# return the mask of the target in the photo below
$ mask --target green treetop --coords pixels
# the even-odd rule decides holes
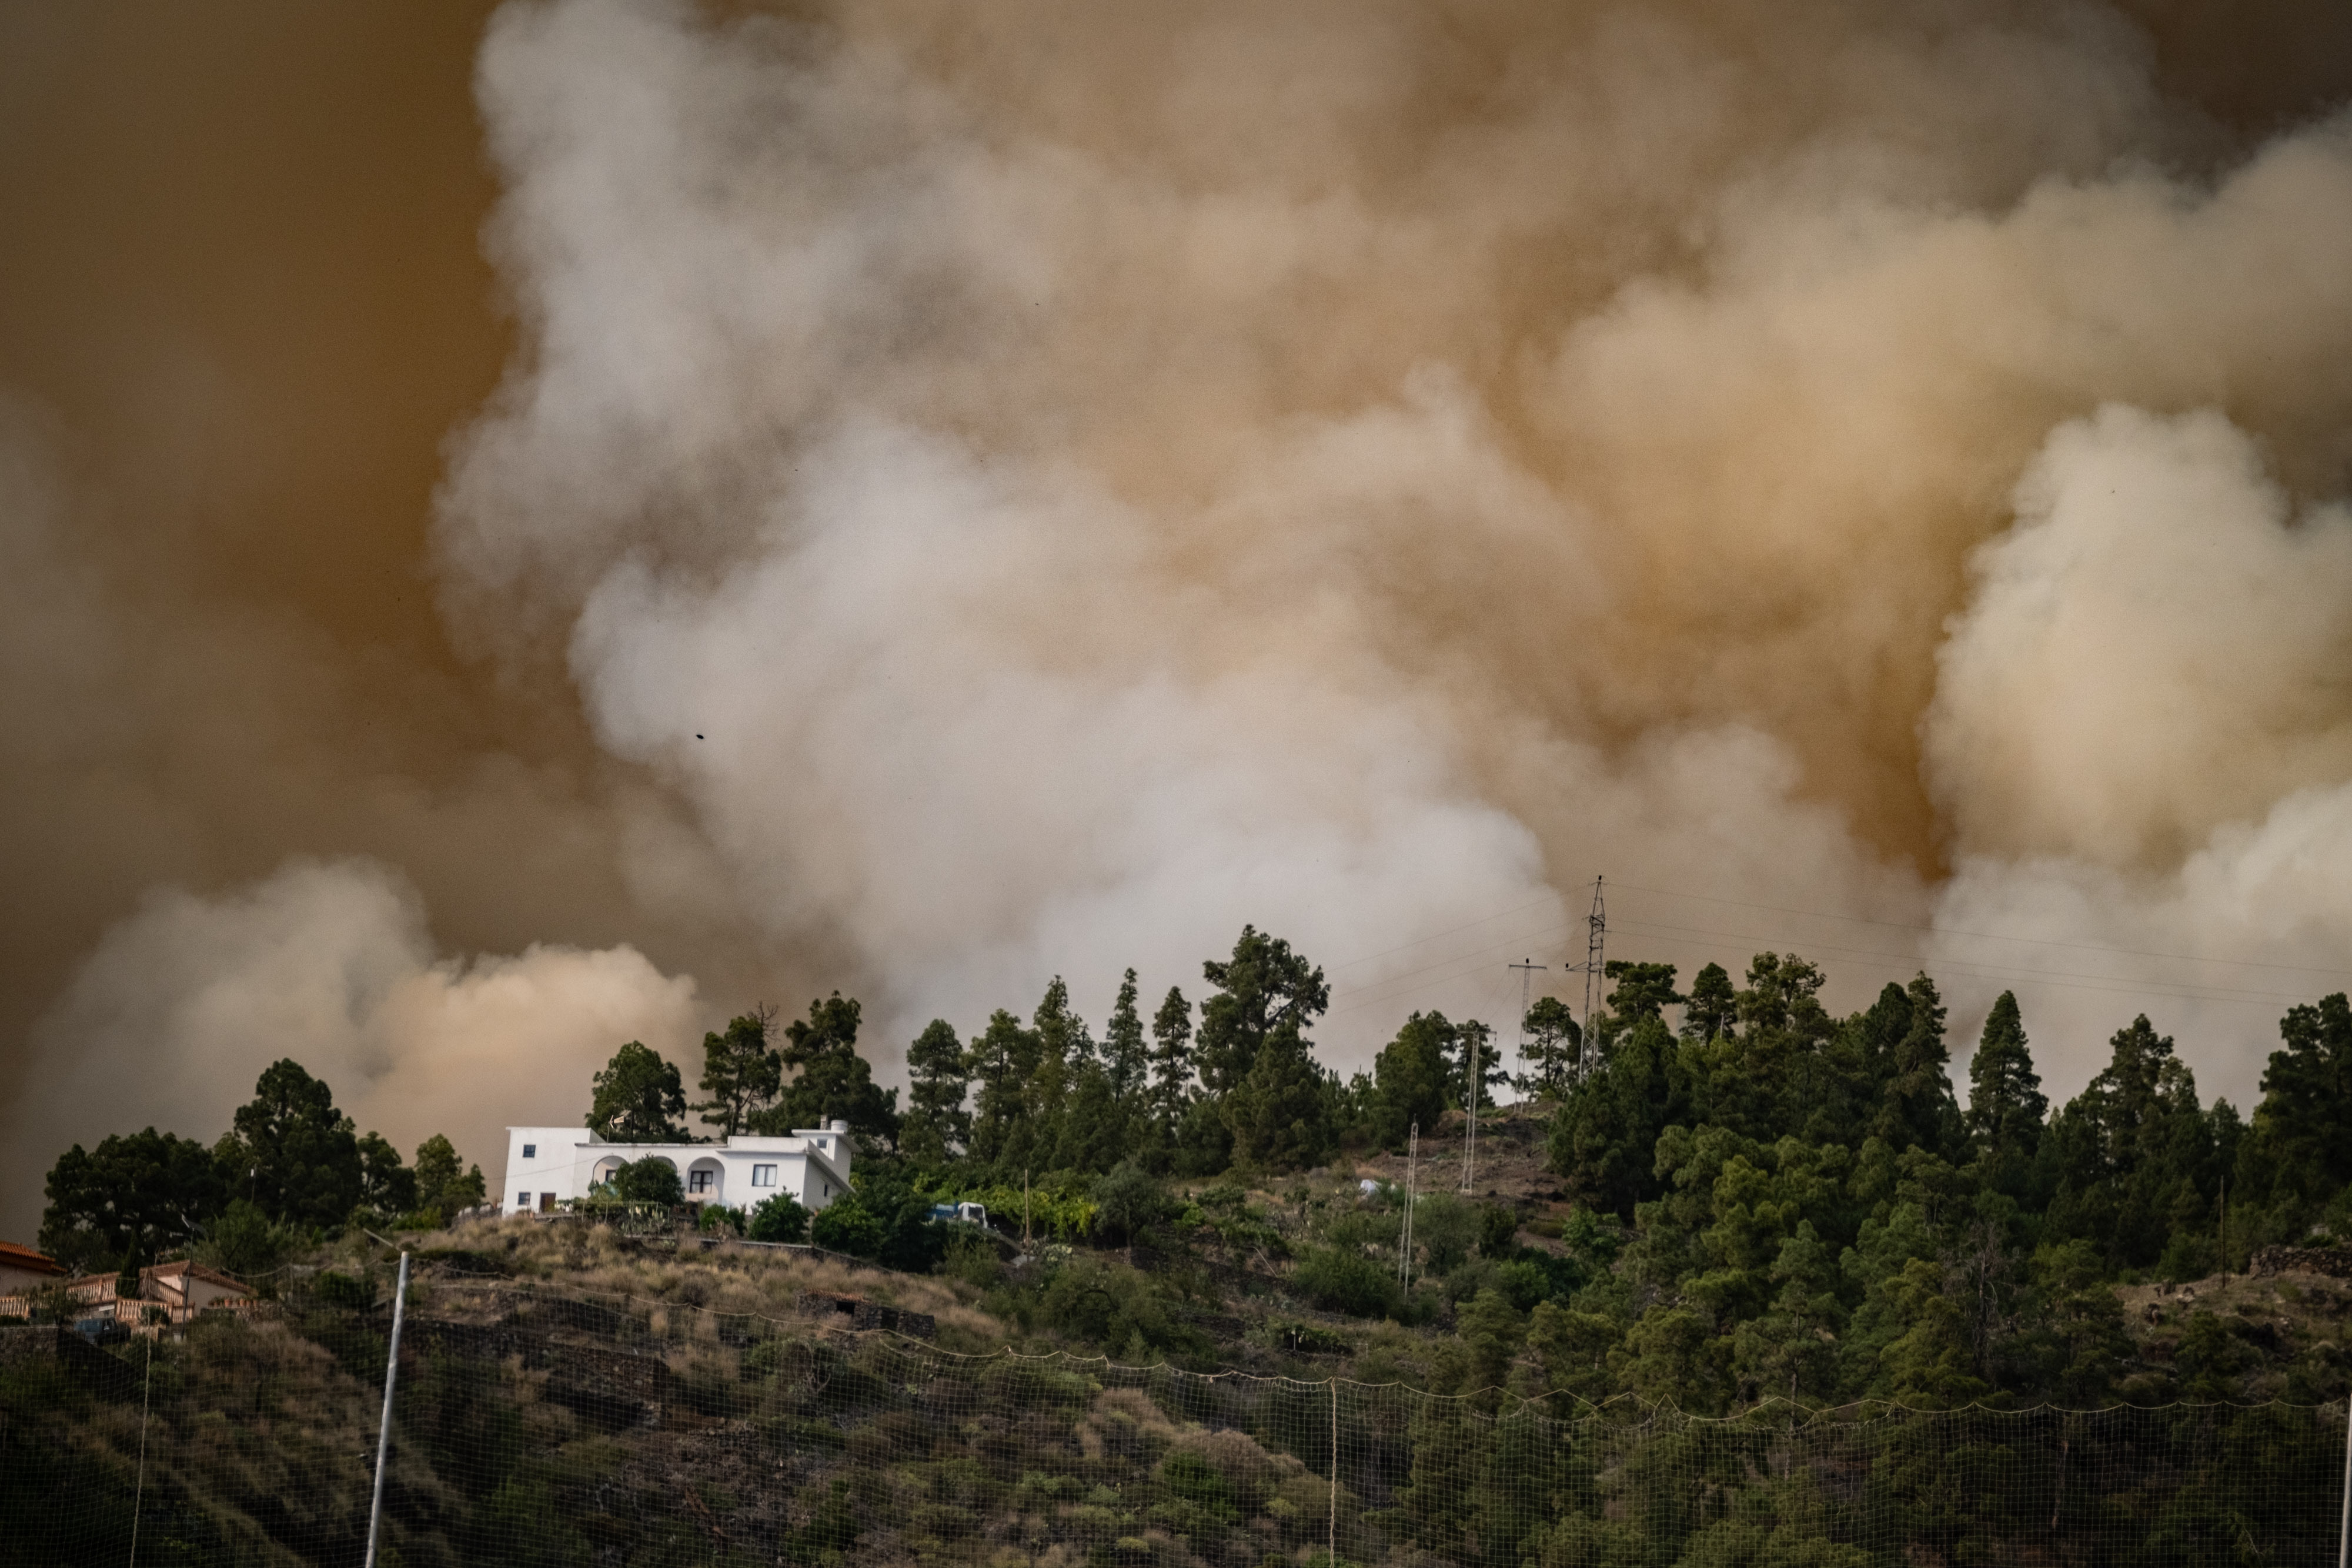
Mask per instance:
[[[774,1009],[763,1006],[730,1020],[724,1034],[707,1032],[702,1042],[707,1060],[698,1085],[708,1098],[690,1106],[707,1124],[716,1127],[722,1138],[748,1130],[751,1119],[764,1110],[781,1090],[782,1067],[781,1054],[769,1041]]]
[[[682,1143],[689,1141],[682,1118],[687,1108],[680,1071],[641,1042],[630,1041],[621,1046],[604,1070],[593,1076],[593,1101],[587,1118],[588,1130],[604,1141],[621,1143]]]
[[[364,1177],[359,1141],[352,1122],[335,1108],[331,1089],[289,1058],[266,1069],[257,1082],[255,1099],[234,1113],[233,1127],[246,1169],[227,1174],[236,1196],[247,1196],[270,1218],[312,1226],[339,1226],[362,1200]]]
[[[1302,1040],[1307,1025],[1328,1008],[1328,988],[1321,971],[1282,940],[1245,925],[1228,960],[1203,963],[1204,977],[1218,989],[1202,1006],[1196,1055],[1203,1085],[1213,1094],[1229,1094],[1247,1078],[1265,1042],[1278,1036]]]
[[[894,1144],[898,1133],[896,1089],[885,1092],[873,1082],[870,1065],[855,1049],[862,1011],[859,1002],[835,992],[827,998],[812,1001],[808,1018],[787,1025],[781,1064],[795,1072],[772,1106],[751,1118],[751,1131],[773,1134],[824,1126],[832,1119],[846,1120],[854,1132],[866,1138]]]
[[[919,1164],[941,1165],[971,1141],[971,1116],[964,1106],[969,1086],[965,1051],[952,1027],[943,1019],[933,1019],[909,1045],[907,1059],[909,1082],[907,1111],[901,1125],[901,1150]]]
[[[2033,1064],[2014,992],[2003,991],[1989,1014],[1969,1071],[1971,1088],[1965,1123],[1980,1155],[2001,1161],[2030,1162],[2039,1148],[2049,1107]]]
[[[485,1183],[479,1166],[463,1166],[454,1145],[446,1135],[437,1134],[426,1139],[417,1149],[414,1167],[417,1188],[417,1201],[419,1207],[437,1212],[444,1225],[454,1219],[458,1211],[482,1204],[486,1196]]]
[[[37,1238],[42,1250],[79,1272],[118,1262],[131,1253],[151,1261],[190,1243],[220,1209],[228,1196],[212,1152],[203,1143],[148,1128],[137,1133],[107,1136],[88,1153],[77,1143],[58,1159],[46,1181],[47,1204]]]
[[[1556,997],[1538,998],[1524,1016],[1521,1057],[1528,1070],[1518,1081],[1521,1090],[1555,1102],[1565,1095],[1575,1075],[1582,1047],[1582,1031],[1565,1002]]]

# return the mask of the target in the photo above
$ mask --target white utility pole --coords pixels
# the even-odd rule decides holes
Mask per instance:
[[[1409,1290],[1411,1272],[1418,1128],[1417,1121],[1412,1124],[1409,1133],[1408,1165],[1403,1216],[1401,1227],[1400,1253],[1400,1290]]]
[[[404,1309],[405,1286],[408,1274],[409,1254],[404,1250],[400,1257],[382,1416],[368,1537],[363,1568],[376,1568],[380,1527],[398,1359]]]

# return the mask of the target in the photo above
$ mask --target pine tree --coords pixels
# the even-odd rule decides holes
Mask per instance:
[[[1969,1067],[1971,1091],[1965,1122],[1979,1156],[2006,1171],[2031,1163],[2041,1144],[2048,1110],[2013,992],[2003,991],[1989,1014]]]
[[[1528,1070],[1517,1080],[1521,1091],[1555,1102],[1566,1094],[1575,1076],[1582,1047],[1582,1031],[1565,1003],[1556,997],[1539,998],[1524,1015],[1521,1056]]]
[[[1192,1026],[1190,1005],[1179,988],[1171,987],[1156,1012],[1152,1024],[1153,1102],[1156,1118],[1163,1133],[1171,1135],[1191,1104],[1193,1062],[1192,1048]]]
[[[761,1005],[751,1013],[731,1019],[724,1034],[706,1033],[703,1043],[707,1060],[698,1085],[709,1098],[688,1106],[724,1137],[747,1130],[751,1119],[772,1101],[782,1087],[782,1061],[769,1040],[774,1009]]]
[[[1946,1011],[1931,978],[1920,972],[1905,991],[1909,1007],[1907,1027],[1895,1046],[1874,1132],[1896,1148],[1921,1147],[1948,1158],[1964,1157],[1960,1116],[1947,1073],[1948,1051],[1944,1036]]]
[[[910,1044],[906,1056],[909,1080],[907,1112],[901,1128],[901,1150],[919,1164],[941,1165],[972,1141],[971,1116],[965,1105],[969,1086],[966,1053],[952,1027],[943,1019],[933,1019]]]
[[[1067,1130],[1066,1121],[1073,1093],[1082,1078],[1095,1066],[1095,1046],[1085,1022],[1070,1007],[1067,985],[1060,976],[1054,977],[1032,1017],[1031,1030],[1037,1042],[1035,1066],[1030,1077],[1027,1094],[1035,1139],[1031,1157],[1042,1170],[1063,1165],[1061,1152]]]
[[[1143,1025],[1137,1009],[1138,991],[1135,969],[1126,970],[1105,1034],[1102,1051],[1113,1094],[1124,1106],[1139,1106],[1148,1092],[1150,1056],[1146,1044]]]
[[[1374,1061],[1374,1136],[1382,1146],[1402,1149],[1413,1124],[1433,1132],[1449,1100],[1449,1059],[1459,1030],[1440,1012],[1413,1013],[1391,1042],[1382,1048]]]
[[[1333,1095],[1313,1058],[1305,1030],[1328,1007],[1328,988],[1322,972],[1285,941],[1245,925],[1228,961],[1204,963],[1204,977],[1220,989],[1203,1004],[1199,1047],[1202,1077],[1231,1134],[1235,1157],[1268,1168],[1314,1163],[1328,1146]]]
[[[2294,1006],[2280,1021],[2284,1049],[2271,1054],[2262,1082],[2263,1097],[2254,1112],[2252,1134],[2242,1166],[2245,1197],[2301,1206],[2323,1202],[2352,1181],[2352,1008],[2344,993],[2335,993],[2315,1005]]]
[[[774,1134],[823,1126],[835,1118],[847,1121],[852,1130],[866,1138],[894,1144],[898,1134],[896,1089],[885,1092],[873,1082],[870,1065],[855,1049],[863,1011],[859,1003],[835,991],[828,998],[812,1001],[808,1018],[787,1025],[781,1064],[795,1072],[772,1106],[748,1118],[751,1131]]]
[[[974,1158],[1003,1171],[1019,1171],[1031,1153],[1032,1134],[1026,1086],[1037,1062],[1037,1038],[1010,1011],[999,1009],[992,1016],[986,1028],[971,1045],[968,1065],[977,1091],[970,1148]]]
[[[1691,991],[1685,1000],[1682,1037],[1704,1042],[1729,1034],[1734,1030],[1737,1012],[1737,992],[1727,973],[1719,964],[1710,962],[1695,975]]]
[[[1202,1006],[1197,1050],[1201,1080],[1212,1094],[1227,1094],[1246,1080],[1263,1042],[1286,1031],[1301,1037],[1309,1022],[1328,1008],[1328,989],[1321,970],[1293,951],[1287,942],[1245,925],[1228,960],[1204,962],[1203,976],[1219,989]]]
[[[1509,1081],[1493,1040],[1492,1028],[1476,1019],[1468,1019],[1454,1029],[1447,1071],[1449,1103],[1454,1108],[1468,1108],[1475,1092],[1478,1107],[1484,1110],[1496,1104],[1493,1090]]]
[[[1605,1001],[1619,1019],[1627,1024],[1644,1018],[1661,1017],[1664,1007],[1684,1002],[1685,998],[1673,988],[1678,967],[1669,964],[1612,960],[1604,965],[1605,977],[1617,984]]]
[[[1272,1033],[1256,1051],[1249,1075],[1224,1101],[1225,1120],[1233,1134],[1234,1158],[1257,1168],[1275,1170],[1298,1168],[1320,1163],[1331,1145],[1330,1114],[1333,1085],[1313,1059],[1307,1040],[1287,1028]]]

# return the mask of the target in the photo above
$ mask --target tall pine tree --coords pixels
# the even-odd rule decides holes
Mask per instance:
[[[971,1116],[965,1104],[969,1088],[967,1056],[952,1027],[943,1019],[933,1019],[910,1044],[906,1056],[909,1081],[907,1109],[901,1127],[901,1151],[919,1164],[940,1166],[971,1143]]]
[[[2014,993],[2004,990],[1990,1012],[1969,1066],[1970,1097],[1964,1122],[1990,1186],[2021,1201],[2026,1196],[2026,1181],[2042,1141],[2048,1107],[2031,1054]]]

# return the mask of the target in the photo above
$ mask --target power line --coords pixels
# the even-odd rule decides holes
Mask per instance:
[[[1856,957],[1887,959],[1934,970],[2114,995],[2157,994],[2178,999],[2202,999],[2246,1005],[2290,1005],[2306,999],[2306,994],[2042,969],[1957,957],[1927,958],[1917,952],[1898,952],[1804,940],[1790,943],[1780,937],[1637,920],[1620,920],[1621,928],[1647,931],[1670,938],[1677,933]],[[1330,1014],[1335,1017],[1406,997],[1474,975],[1500,952],[1570,931],[1579,921],[1562,921],[1480,945],[1477,948],[1371,982]],[[2031,937],[2000,937],[1990,933],[1948,933],[1937,927],[1862,917],[1831,915],[1813,911],[1620,883],[1620,889],[1814,918],[1840,920],[1936,935],[1960,935],[2136,956],[2247,966],[2316,975],[2345,976],[2352,971],[2221,958],[2186,959],[2186,956]],[[1735,952],[1726,945],[1682,943],[1717,954]],[[1548,901],[1534,901],[1488,918],[1496,919]],[[1432,975],[1431,978],[1399,988],[1399,982]],[[1455,932],[1488,923],[1482,920],[1451,929]],[[1388,950],[1394,953],[1420,944],[1416,941]],[[1579,972],[1584,966],[1565,966],[1566,972]]]
[[[2261,960],[2216,957],[2123,947],[2111,945],[2008,935],[1842,915],[1622,883],[1620,888],[1666,896],[1827,920],[1870,925],[1942,936],[1957,936],[2071,948],[2175,961],[2250,967],[2342,977],[2352,977],[2352,967],[2325,967],[2287,964]]]
[[[2262,991],[2245,988],[2199,986],[2185,982],[1989,965],[1964,959],[1937,960],[1931,963],[1914,955],[1821,943],[1803,944],[1811,951],[1855,957],[1883,958],[1991,978],[2021,978],[2088,989],[2129,993],[2153,990],[2183,997],[2269,1004],[2291,1003],[2303,999],[2305,993]],[[1631,928],[1654,932],[1722,937],[1742,942],[1772,940],[1747,934],[1633,920],[1623,924]]]

